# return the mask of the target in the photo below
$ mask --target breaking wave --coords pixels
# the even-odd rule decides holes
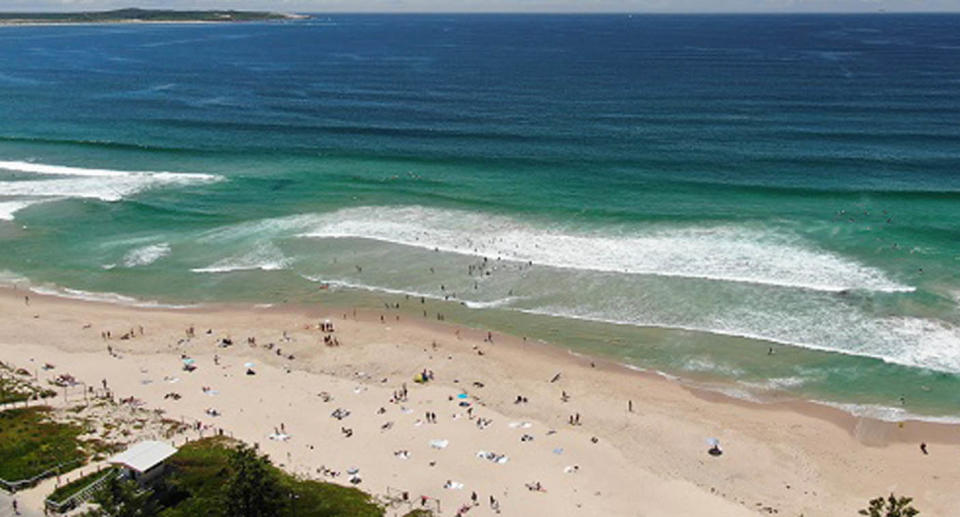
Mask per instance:
[[[133,267],[149,265],[170,254],[171,248],[168,243],[164,242],[163,243],[155,244],[141,247],[130,250],[122,259],[122,263],[124,267]]]
[[[300,236],[320,238],[362,238],[453,253],[493,257],[561,268],[647,275],[668,276],[750,283],[824,291],[864,290],[886,292],[911,292],[914,288],[890,279],[883,271],[813,247],[793,236],[729,226],[690,228],[652,228],[648,230],[614,233],[601,233],[559,228],[541,228],[510,218],[463,211],[415,207],[365,207],[346,209],[316,217]]]
[[[291,261],[284,256],[283,252],[273,244],[265,243],[257,246],[249,252],[222,259],[206,267],[190,269],[196,273],[223,273],[248,270],[275,271],[287,268]]]
[[[0,161],[0,177],[25,173],[30,179],[0,180],[0,219],[12,219],[17,211],[40,202],[72,198],[97,199],[109,202],[115,202],[148,189],[212,183],[224,180],[222,176],[206,174],[158,171],[129,171],[72,167],[20,161]]]

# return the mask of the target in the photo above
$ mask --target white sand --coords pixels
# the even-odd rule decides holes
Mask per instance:
[[[476,490],[481,504],[467,515],[493,515],[488,497],[498,499],[502,515],[746,515],[776,511],[781,515],[853,515],[872,497],[893,491],[914,497],[924,515],[951,515],[960,505],[957,427],[910,422],[901,427],[849,416],[834,410],[801,403],[762,406],[693,391],[665,380],[574,357],[553,348],[496,335],[495,344],[482,342],[483,332],[463,330],[458,340],[452,326],[428,324],[389,313],[386,325],[379,322],[380,312],[361,313],[356,321],[351,311],[317,308],[264,309],[228,307],[195,310],[149,310],[64,300],[32,294],[27,307],[22,292],[7,290],[0,293],[0,359],[32,370],[47,361],[57,367],[41,376],[67,372],[95,387],[104,379],[118,397],[136,396],[150,408],[163,408],[169,417],[206,423],[205,437],[217,430],[258,445],[286,470],[347,485],[349,468],[359,468],[360,488],[379,495],[407,491],[413,501],[423,495],[440,500],[443,515],[454,515]],[[315,324],[328,317],[335,323],[340,347],[325,347]],[[475,416],[493,421],[481,430],[455,397],[466,391]],[[708,456],[706,439],[719,438],[725,453],[720,457]],[[437,377],[425,386],[414,383],[412,376],[427,368]],[[391,395],[405,383],[410,393],[406,403],[390,403]],[[296,359],[283,359],[262,346],[271,341]],[[196,360],[197,371],[182,371],[181,352]],[[117,336],[142,325],[146,334],[124,341]],[[480,450],[508,457],[502,464],[476,456]],[[196,337],[178,345],[189,325],[195,325]],[[333,479],[316,473],[321,466],[342,473]],[[255,362],[256,376],[243,375],[245,362]],[[351,411],[342,421],[330,416],[339,407]],[[567,418],[580,412],[582,425],[570,426]],[[917,446],[922,438],[932,453],[924,457]],[[230,348],[215,346],[225,336],[234,340]],[[437,423],[425,423],[425,412],[436,412]],[[282,425],[286,440],[269,439]],[[431,440],[448,440],[445,448],[430,447]],[[530,491],[525,484],[540,482],[544,491]],[[180,400],[164,399],[169,391],[183,395]],[[105,342],[99,334],[108,329],[114,338]],[[345,438],[340,427],[353,429],[353,437]],[[204,412],[211,407],[222,414],[213,418]],[[393,454],[401,450],[410,451],[407,460]],[[323,391],[333,396],[327,403],[318,395]],[[255,336],[257,346],[248,346],[246,337]],[[633,399],[634,413],[627,412],[627,400]],[[561,401],[561,390],[571,395],[568,402]],[[518,394],[530,402],[513,404]],[[391,511],[401,514],[411,508],[404,506]],[[109,344],[119,358],[107,354]]]

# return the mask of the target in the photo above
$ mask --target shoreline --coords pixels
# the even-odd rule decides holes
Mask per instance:
[[[509,451],[511,469],[485,470],[475,459],[424,472],[405,465],[373,474],[363,467],[371,483],[360,487],[378,493],[399,479],[418,490],[450,495],[436,485],[446,478],[510,495],[508,515],[523,514],[520,508],[546,508],[561,515],[576,514],[576,504],[589,504],[609,515],[628,515],[636,501],[631,485],[656,486],[661,497],[649,503],[652,514],[690,515],[718,504],[716,515],[738,515],[757,504],[787,514],[854,514],[868,499],[893,490],[914,497],[921,511],[938,516],[960,502],[947,487],[960,480],[948,451],[960,444],[957,425],[912,421],[892,423],[854,416],[835,408],[794,400],[759,404],[673,382],[654,372],[639,372],[614,361],[573,354],[555,345],[495,333],[490,344],[485,331],[442,322],[422,321],[398,311],[358,310],[306,304],[286,304],[267,308],[228,304],[181,309],[135,308],[31,294],[29,307],[23,302],[24,290],[0,289],[0,308],[12,316],[0,328],[0,342],[8,346],[4,360],[56,357],[56,364],[89,371],[85,381],[96,383],[100,375],[119,387],[118,395],[136,395],[152,407],[181,408],[157,397],[166,386],[139,383],[136,373],[177,364],[176,352],[185,350],[202,362],[200,382],[230,384],[229,395],[236,405],[218,406],[226,415],[245,408],[252,413],[240,420],[220,419],[238,437],[259,443],[277,418],[285,418],[289,428],[322,428],[328,417],[311,409],[317,398],[303,391],[311,386],[339,385],[345,398],[378,394],[374,401],[350,403],[364,432],[383,423],[371,415],[389,392],[424,367],[437,371],[438,381],[414,389],[419,404],[437,404],[453,392],[465,393],[499,426],[509,419],[531,422],[533,430],[554,429],[556,434],[532,432],[537,441],[559,440],[566,451],[561,459],[533,454],[508,431],[478,432],[456,412],[443,433],[454,441],[493,440],[497,451]],[[215,353],[234,364],[254,360],[273,387],[246,388],[232,375],[208,377],[208,358]],[[142,321],[148,337],[108,341],[133,368],[112,367],[96,329],[132,327]],[[285,360],[240,342],[243,335],[280,335],[289,329],[296,360]],[[326,318],[334,322],[342,347],[324,348],[311,325]],[[541,480],[559,493],[528,501],[521,481]],[[400,435],[391,447],[408,447],[417,457],[437,452],[413,450],[429,436]],[[256,410],[245,406],[254,395],[290,401],[288,412],[269,403]],[[705,438],[718,436],[727,452],[719,460],[705,455]],[[320,465],[308,459],[285,467],[301,473],[326,464],[332,452],[324,451]],[[267,442],[262,446],[279,464],[290,451],[283,443]],[[592,483],[602,483],[591,490],[605,492],[603,501],[582,502],[580,494]],[[197,324],[200,343],[177,343],[187,325]],[[585,469],[575,476],[562,473],[557,464],[574,460]],[[348,449],[347,462],[366,458],[366,447]],[[584,413],[583,426],[567,426],[568,413]],[[235,346],[220,350],[214,343],[227,334]],[[303,384],[293,392],[274,392],[294,380]],[[518,392],[530,397],[531,404],[513,404]],[[922,440],[934,451],[926,457],[916,448]],[[495,472],[513,472],[502,480],[486,479]],[[366,465],[384,465],[382,457],[364,459]],[[571,394],[571,402],[560,401],[560,390]],[[391,433],[380,432],[377,441],[389,441]],[[199,334],[204,327],[214,331],[208,336]],[[189,404],[210,404],[208,398]]]
[[[666,372],[634,365],[608,357],[577,350],[541,339],[528,340],[502,331],[495,331],[514,346],[533,344],[541,353],[560,354],[583,364],[594,362],[625,373],[642,375],[650,379],[679,385],[707,399],[728,401],[766,407],[790,405],[810,416],[839,414],[824,418],[830,420],[862,419],[895,425],[903,423],[926,424],[960,427],[960,415],[922,415],[903,410],[903,418],[886,418],[866,413],[871,409],[894,412],[902,410],[894,406],[814,399],[786,389],[770,388],[761,393],[751,392],[728,379],[718,379],[700,375],[693,371],[680,373]],[[353,310],[339,304],[292,302],[258,304],[250,302],[206,302],[166,303],[156,300],[145,300],[115,293],[101,293],[72,290],[68,288],[50,288],[40,285],[32,285],[26,278],[0,284],[0,293],[25,289],[38,296],[89,304],[149,311],[193,311],[201,313],[240,310],[306,313],[319,307],[328,310]],[[414,318],[409,321],[435,331],[459,327],[481,337],[488,330],[465,323],[434,321]],[[585,320],[594,323],[602,323],[620,326],[624,323]],[[360,311],[379,314],[380,310],[365,308]],[[643,327],[650,329],[673,330],[669,327]],[[411,317],[414,311],[405,310],[406,316]],[[436,302],[444,301],[438,298],[427,297]],[[399,292],[390,294],[399,296],[405,294]]]

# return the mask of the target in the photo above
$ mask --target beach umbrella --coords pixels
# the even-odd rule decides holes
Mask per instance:
[[[254,368],[255,364],[252,362],[247,362],[243,364],[245,368]]]
[[[711,438],[706,441],[711,447],[707,452],[712,456],[719,456],[723,454],[723,453],[719,445],[719,440],[715,438]]]
[[[461,393],[457,395],[458,400],[459,399],[465,399],[469,396],[465,393]]]
[[[184,365],[189,366],[193,365],[195,362],[195,360],[191,358],[186,358],[182,360]]]

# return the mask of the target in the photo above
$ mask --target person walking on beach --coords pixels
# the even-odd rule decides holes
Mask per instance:
[[[15,515],[20,515],[20,513],[18,505],[18,502],[15,498],[12,502],[12,506],[14,514]]]

